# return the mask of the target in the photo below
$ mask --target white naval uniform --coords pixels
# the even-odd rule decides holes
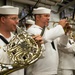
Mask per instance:
[[[0,38],[0,62],[3,63],[10,64],[10,61],[7,53],[5,49],[4,51],[4,45],[6,45]],[[23,69],[16,71],[8,75],[24,75],[24,69]],[[11,33],[11,37],[9,38],[5,38],[9,43],[10,40],[10,38],[11,40],[14,35]],[[1,65],[0,67],[0,72],[1,70]],[[0,34],[0,35],[4,36],[1,34]]]
[[[62,42],[60,37],[61,44],[64,46],[58,47],[59,49],[60,60],[59,65],[59,70],[58,75],[73,75],[73,70],[75,70],[75,55],[74,57],[75,51],[75,42],[73,41],[74,40],[69,38],[65,35],[61,38],[65,38],[65,40],[63,39]],[[70,40],[70,44],[69,42]]]
[[[56,50],[53,49],[51,44],[52,40],[53,40],[60,36],[64,34],[64,30],[63,30],[62,26],[59,25],[57,26],[56,27],[49,30],[47,29],[45,30],[43,38],[45,41],[45,48],[46,48],[44,52],[43,53],[44,57],[43,55],[43,58],[40,58],[37,62],[30,66],[27,70],[27,75],[52,75],[57,74],[58,62],[58,51],[56,47]],[[28,32],[32,33],[30,34],[36,34],[34,35],[38,34],[41,34],[42,28],[36,25],[32,25],[28,30]],[[56,41],[55,39],[54,43]]]

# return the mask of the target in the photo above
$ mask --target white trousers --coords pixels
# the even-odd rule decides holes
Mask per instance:
[[[73,75],[73,70],[69,69],[63,69],[58,71],[58,75]]]

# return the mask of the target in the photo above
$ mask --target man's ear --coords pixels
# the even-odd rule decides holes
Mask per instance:
[[[36,15],[37,20],[39,20],[40,16],[41,15]]]
[[[2,16],[0,19],[2,23],[3,22],[4,23],[6,18]]]

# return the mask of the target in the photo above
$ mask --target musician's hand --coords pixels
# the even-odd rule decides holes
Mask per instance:
[[[69,26],[69,24],[67,20],[68,19],[61,19],[59,22],[59,23],[63,28]]]
[[[65,33],[66,34],[72,31],[72,27],[69,25],[70,26],[66,26],[64,27]]]
[[[42,44],[44,43],[42,39],[42,36],[38,35],[34,35],[33,37],[32,35],[33,39],[35,39],[36,42]]]

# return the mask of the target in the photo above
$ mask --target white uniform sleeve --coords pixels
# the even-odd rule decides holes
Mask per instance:
[[[65,53],[75,53],[75,44],[70,45],[72,46],[67,46],[65,47],[61,45],[60,48],[58,45],[58,49],[64,52]]]
[[[64,52],[65,53],[75,53],[75,43],[71,44],[69,43],[68,38],[65,34],[64,36],[63,36],[59,38],[58,49]]]
[[[45,31],[44,36],[43,34],[43,38],[45,41],[49,40],[53,40],[60,36],[61,36],[65,33],[63,27],[60,25],[55,26],[57,27],[52,28],[49,30]]]

